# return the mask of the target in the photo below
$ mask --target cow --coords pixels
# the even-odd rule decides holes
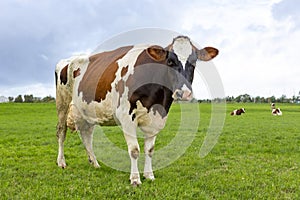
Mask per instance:
[[[131,162],[130,183],[135,186],[141,184],[137,162],[140,152],[136,131],[138,126],[144,133],[144,150],[145,156],[144,177],[151,180],[155,179],[152,168],[152,158],[156,136],[165,125],[169,109],[174,100],[189,100],[193,98],[191,86],[197,60],[209,61],[218,55],[218,49],[209,46],[199,50],[186,35],[174,38],[172,43],[164,48],[157,45],[134,45],[121,47],[111,51],[106,51],[90,55],[81,55],[62,60],[57,63],[55,72],[56,82],[56,104],[58,119],[57,129],[58,149],[57,165],[62,168],[66,167],[64,152],[64,144],[67,128],[73,131],[79,131],[90,162],[96,168],[100,167],[92,148],[93,130],[95,125],[119,125],[123,132],[128,148],[128,152]]]
[[[231,112],[231,115],[242,115],[240,114],[245,113],[245,108],[239,108],[241,109],[237,109]]]
[[[282,115],[281,109],[280,111],[280,108],[275,108],[273,109],[272,110],[272,115],[277,116],[275,115],[280,116]]]

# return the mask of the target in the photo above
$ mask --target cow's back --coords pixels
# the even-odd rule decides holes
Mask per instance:
[[[93,101],[100,103],[106,98],[107,93],[111,91],[111,85],[113,81],[114,81],[116,77],[116,73],[119,67],[117,61],[123,57],[133,46],[128,46],[126,47],[122,47],[112,51],[104,52],[89,56],[89,61],[86,72],[83,75],[78,81],[78,89],[76,85],[76,89],[78,90],[78,95],[82,92],[82,99],[89,104]]]

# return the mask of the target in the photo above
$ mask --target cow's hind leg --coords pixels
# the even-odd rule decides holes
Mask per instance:
[[[64,142],[66,137],[67,127],[66,122],[64,117],[60,117],[59,115],[59,121],[57,125],[57,132],[58,146],[59,144],[58,150],[57,165],[62,168],[65,168],[66,166],[66,164],[64,154]]]
[[[65,168],[66,166],[66,164],[64,154],[64,143],[66,136],[67,126],[63,124],[58,123],[57,128],[57,135],[59,147],[58,150],[57,165],[62,168]]]
[[[94,125],[85,125],[84,127],[80,128],[80,132],[82,141],[84,145],[89,158],[89,161],[94,167],[99,168],[100,166],[97,161],[96,157],[94,153],[92,144],[93,142],[93,135]]]

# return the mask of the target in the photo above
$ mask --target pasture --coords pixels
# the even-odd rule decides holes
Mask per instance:
[[[278,105],[282,111],[284,116],[272,116],[269,104],[227,104],[227,110],[225,123],[217,144],[205,158],[199,158],[199,152],[210,121],[210,104],[199,104],[200,116],[200,124],[194,140],[181,157],[167,167],[155,171],[156,180],[153,182],[142,179],[142,185],[138,187],[131,187],[129,181],[129,172],[118,171],[107,166],[100,161],[101,169],[96,169],[89,165],[84,148],[77,133],[68,132],[65,144],[65,152],[67,168],[63,170],[57,167],[56,163],[57,151],[56,131],[55,129],[57,121],[55,104],[0,104],[0,193],[1,199],[300,199],[300,105],[284,104]],[[172,139],[180,121],[180,104],[173,104],[165,129],[158,135],[156,145],[156,152],[168,144]],[[105,127],[104,130],[108,138],[121,148],[127,149],[121,130],[117,127]],[[231,111],[241,107],[246,107],[246,113],[241,116],[230,116]]]

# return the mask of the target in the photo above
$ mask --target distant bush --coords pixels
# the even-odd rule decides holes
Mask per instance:
[[[19,103],[23,103],[23,100],[22,95],[18,95],[15,99],[14,102]]]
[[[55,102],[55,98],[50,95],[47,96],[43,98],[39,97],[35,97],[31,94],[29,95],[24,95],[24,99],[22,96],[23,95],[18,95],[18,96],[14,98],[15,97],[9,97],[8,96],[9,102],[24,103],[42,103],[40,102],[46,103]]]

